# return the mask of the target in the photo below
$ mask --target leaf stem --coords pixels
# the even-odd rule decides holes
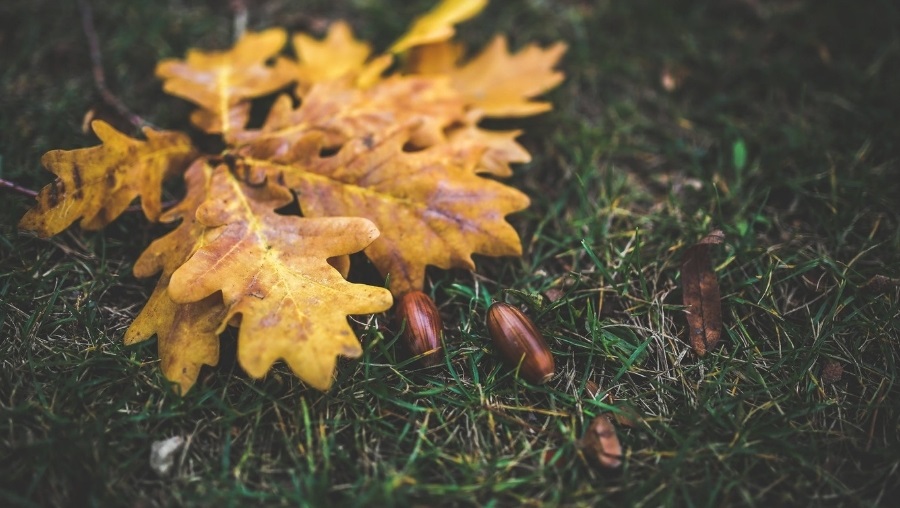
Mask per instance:
[[[28,188],[23,187],[19,185],[14,182],[10,181],[0,178],[0,187],[7,188],[24,195],[32,197],[37,197],[38,192]]]
[[[246,3],[244,0],[231,0],[230,7],[234,15],[233,28],[234,31],[233,36],[235,42],[241,39],[246,31],[248,19],[248,11]]]

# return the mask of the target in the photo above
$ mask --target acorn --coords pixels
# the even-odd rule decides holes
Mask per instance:
[[[553,377],[555,370],[555,362],[551,352],[542,335],[530,319],[514,306],[500,302],[495,302],[487,311],[487,327],[495,345],[507,363],[515,367],[519,367],[521,376],[526,380],[534,384],[543,384]]]
[[[434,302],[428,295],[421,291],[410,291],[401,296],[396,309],[396,320],[403,328],[402,337],[407,347],[413,356],[426,355],[421,358],[422,365],[433,366],[440,362],[440,353],[442,349],[441,338],[443,330],[442,320]]]

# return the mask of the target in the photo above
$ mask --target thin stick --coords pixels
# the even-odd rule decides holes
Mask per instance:
[[[93,20],[92,10],[87,0],[78,0],[78,4],[81,14],[82,26],[89,45],[91,63],[95,85],[103,100],[138,129],[152,124],[133,112],[114,94],[107,88],[102,62],[102,56]]]
[[[11,181],[0,178],[0,188],[5,188],[21,194],[27,196],[34,198],[38,195],[38,192],[28,188],[23,187]],[[178,203],[178,200],[169,200],[161,203],[162,210],[166,210]],[[125,211],[130,213],[141,212],[142,210],[141,205],[137,204],[128,207]]]
[[[234,32],[233,36],[235,42],[242,38],[246,30],[248,19],[248,9],[244,0],[231,0],[230,7],[234,14],[233,28]]]
[[[13,182],[0,178],[0,187],[7,188],[14,191],[27,196],[34,197],[38,196],[38,192],[21,186]]]

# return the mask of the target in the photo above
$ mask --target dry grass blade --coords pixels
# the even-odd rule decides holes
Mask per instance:
[[[709,245],[722,243],[724,236],[723,232],[716,229],[686,251],[682,265],[683,302],[686,308],[690,339],[694,351],[700,356],[704,355],[720,341],[722,325],[721,300],[719,286],[709,258]]]

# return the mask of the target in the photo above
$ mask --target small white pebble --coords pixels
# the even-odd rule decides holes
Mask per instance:
[[[157,473],[164,476],[174,465],[175,453],[184,443],[184,439],[180,436],[174,436],[167,439],[153,442],[151,446],[150,463],[152,469]]]

